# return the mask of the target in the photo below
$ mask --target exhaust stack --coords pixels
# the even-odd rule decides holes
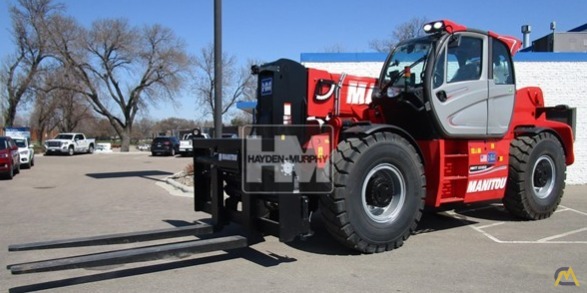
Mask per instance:
[[[530,46],[530,40],[531,26],[529,25],[524,25],[521,27],[521,31],[523,35],[523,47],[524,49]]]

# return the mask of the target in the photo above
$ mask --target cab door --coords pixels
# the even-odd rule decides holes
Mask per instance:
[[[434,66],[429,100],[435,117],[445,137],[482,137],[487,136],[488,110],[488,81],[487,76],[488,36],[474,33],[465,32],[452,35],[444,42],[441,52],[438,56]]]
[[[80,152],[85,150],[87,147],[87,143],[84,138],[84,136],[80,134],[76,134],[74,138],[76,152]]]
[[[491,65],[488,83],[489,94],[488,101],[488,135],[495,136],[502,136],[507,132],[512,117],[516,90],[515,85],[515,79],[511,55],[507,46],[502,42],[491,37]]]

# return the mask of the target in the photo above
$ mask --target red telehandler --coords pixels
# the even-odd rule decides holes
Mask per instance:
[[[447,204],[502,200],[505,207],[518,218],[534,220],[550,217],[560,203],[565,185],[566,167],[574,162],[573,147],[576,110],[567,106],[545,107],[542,91],[536,87],[516,89],[513,56],[521,46],[520,41],[514,38],[469,28],[447,20],[430,22],[424,26],[425,36],[399,43],[387,57],[378,79],[330,73],[326,71],[306,68],[298,63],[284,59],[252,69],[259,79],[258,100],[255,124],[242,141],[207,140],[197,152],[195,159],[196,209],[211,213],[217,225],[233,221],[244,223],[250,230],[277,235],[283,241],[310,234],[309,215],[319,209],[329,232],[344,245],[366,253],[380,252],[400,247],[416,228],[425,206],[437,208]],[[280,173],[279,164],[271,164],[251,156],[250,137],[276,138],[288,134],[291,125],[316,126],[319,130],[308,130],[301,140],[304,150],[313,149],[316,155],[328,158],[328,163],[316,168],[325,170],[331,188],[318,189],[295,177],[289,188],[272,178]],[[257,183],[247,174],[264,162],[268,168]],[[314,139],[326,133],[329,137],[320,144]],[[229,161],[230,153],[237,161]],[[275,149],[283,148],[274,142]]]
[[[400,247],[416,228],[425,207],[440,208],[451,205],[500,200],[512,214],[522,219],[537,220],[549,217],[559,205],[565,185],[566,167],[574,162],[573,144],[577,109],[566,106],[545,107],[541,88],[531,87],[516,89],[513,57],[521,45],[519,40],[491,32],[471,29],[447,20],[441,20],[424,25],[425,36],[399,43],[391,52],[383,65],[379,78],[360,77],[307,68],[296,62],[284,59],[252,68],[253,74],[259,75],[254,124],[245,128],[238,139],[198,139],[199,131],[194,129],[194,209],[212,214],[211,224],[201,224],[178,228],[25,244],[11,245],[8,250],[21,250],[140,241],[210,233],[232,222],[240,223],[253,239],[265,235],[274,235],[284,242],[313,235],[309,221],[313,212],[320,211],[328,231],[342,244],[365,253],[381,252]],[[228,236],[37,262],[11,265],[7,267],[15,274],[106,264],[113,262],[147,260],[170,255],[239,248],[247,245],[247,237]]]

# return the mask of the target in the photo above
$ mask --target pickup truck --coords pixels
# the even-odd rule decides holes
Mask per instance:
[[[45,155],[53,154],[53,153],[73,155],[77,153],[93,153],[95,148],[95,139],[91,139],[87,138],[83,133],[59,133],[55,138],[50,140],[46,140],[44,144],[45,150]]]
[[[193,151],[192,140],[193,134],[189,133],[184,135],[180,141],[179,150],[179,154],[182,156],[191,155]],[[199,137],[203,139],[207,139],[211,137],[206,133],[202,133],[198,135],[200,136]]]

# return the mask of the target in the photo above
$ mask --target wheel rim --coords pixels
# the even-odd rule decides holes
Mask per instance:
[[[547,198],[551,193],[554,187],[556,180],[556,172],[554,162],[549,156],[545,155],[539,157],[534,165],[532,173],[532,185],[534,193],[538,198],[543,199]]]
[[[404,205],[406,196],[406,186],[404,178],[401,172],[394,166],[388,163],[384,163],[378,165],[371,170],[364,179],[362,187],[362,205],[365,212],[369,218],[376,222],[381,223],[393,222],[398,216]]]

